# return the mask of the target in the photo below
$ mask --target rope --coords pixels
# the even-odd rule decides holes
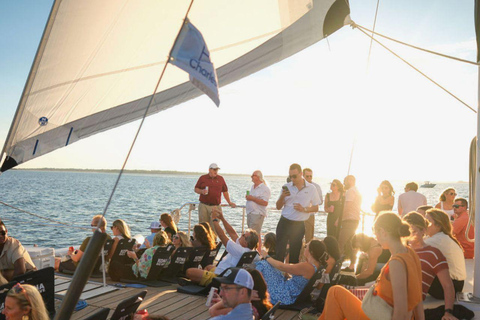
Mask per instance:
[[[3,205],[19,211],[36,217],[39,218],[65,226],[82,229],[89,230],[89,228],[79,227],[73,226],[69,223],[60,222],[50,218],[44,217],[34,213],[21,209],[6,203],[2,201],[0,201],[0,205],[1,203]],[[9,219],[4,219],[7,220]]]
[[[384,45],[376,39],[369,35],[366,31],[362,30],[362,28],[358,28],[360,31],[377,43],[385,49],[401,60],[416,71],[443,90],[458,101],[475,113],[477,113],[477,111],[471,107],[466,103],[435,81],[417,68],[408,62],[390,49]],[[355,28],[359,26],[354,23],[352,23],[352,27]]]
[[[432,54],[458,61],[474,65],[479,66],[480,64],[478,63],[463,59],[451,56],[437,52],[426,49],[409,44],[389,37],[384,35],[368,29],[360,25],[354,23],[354,27],[359,27],[357,28],[362,29],[371,33],[373,34],[371,35],[377,35],[386,39],[412,48]],[[373,36],[372,39],[373,41]]]
[[[379,1],[381,0],[377,0],[377,4],[376,9],[374,20],[373,27],[372,36],[369,49],[367,64],[367,69],[370,63],[370,61],[371,51],[373,43],[373,37],[376,24],[377,17],[379,5]]]
[[[114,195],[119,182],[129,158],[145,120],[147,116],[149,110],[153,102],[155,94],[156,93],[164,74],[167,66],[171,58],[172,52],[177,41],[184,24],[187,20],[188,15],[191,8],[193,4],[194,0],[191,0],[190,4],[187,10],[182,24],[169,53],[168,59],[164,66],[156,85],[153,91],[151,98],[142,118],[129,150],[123,164],[116,181],[109,198],[103,212],[102,216],[105,216],[112,199]],[[98,227],[100,227],[101,221],[100,219],[99,222]]]

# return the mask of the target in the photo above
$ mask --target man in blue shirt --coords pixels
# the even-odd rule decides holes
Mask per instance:
[[[253,320],[254,318],[252,306],[250,302],[251,300],[251,296],[254,284],[253,279],[249,272],[244,269],[238,268],[228,268],[222,277],[218,277],[213,280],[221,283],[220,290],[220,296],[225,307],[233,308],[228,314],[210,318],[213,320],[237,320],[244,319]]]

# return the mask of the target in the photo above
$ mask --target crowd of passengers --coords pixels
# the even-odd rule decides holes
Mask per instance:
[[[324,274],[329,274],[340,260],[351,263],[343,271],[344,275],[350,273],[354,285],[374,287],[373,294],[389,307],[393,319],[425,319],[423,301],[428,295],[445,301],[441,319],[456,320],[454,308],[455,292],[462,292],[466,276],[465,258],[473,258],[473,244],[465,239],[465,230],[468,219],[468,200],[457,197],[454,188],[445,189],[435,207],[428,206],[416,183],[408,183],[398,201],[398,213],[393,213],[394,191],[389,181],[383,181],[378,190],[378,196],[372,208],[376,214],[373,237],[363,234],[353,234],[345,240],[341,232],[351,229],[347,217],[352,217],[351,212],[358,208],[362,198],[355,186],[355,177],[347,176],[343,185],[338,179],[332,182],[331,191],[325,196],[325,209],[328,214],[326,236],[323,240],[314,238],[307,241],[307,235],[303,231],[300,247],[292,236],[297,235],[298,221],[294,220],[301,213],[309,215],[317,210],[323,199],[318,193],[305,201],[299,193],[306,188],[318,190],[303,178],[304,171],[295,163],[289,169],[290,182],[284,185],[276,207],[283,212],[275,233],[269,232],[261,238],[257,216],[249,220],[251,227],[239,235],[226,219],[219,205],[209,203],[199,213],[200,223],[194,226],[192,238],[178,229],[170,214],[166,213],[150,225],[151,234],[126,254],[132,260],[131,268],[113,261],[108,265],[108,273],[112,280],[146,278],[150,270],[153,256],[158,248],[172,246],[172,257],[179,247],[203,247],[213,251],[217,246],[217,238],[229,253],[216,265],[208,265],[203,268],[188,268],[180,284],[193,283],[208,287],[215,280],[221,291],[213,296],[210,314],[215,319],[260,319],[277,302],[286,305],[293,304],[317,270],[324,270]],[[320,319],[367,319],[372,316],[364,312],[361,299],[343,285],[329,287]],[[0,221],[0,264],[4,282],[35,268],[28,254],[17,240],[8,236],[5,224]],[[58,271],[75,271],[91,238],[87,237],[78,250],[70,250],[66,262],[57,258],[55,266]],[[111,226],[113,244],[106,258],[107,262],[111,259],[120,240],[131,239],[130,229],[124,220],[118,219]],[[209,177],[201,177],[195,188],[201,199],[213,190],[199,181],[216,182],[218,166],[211,164]],[[260,254],[249,269],[235,268],[242,254],[256,250]],[[91,221],[92,229],[107,233],[107,220],[98,214]],[[252,174],[252,193],[264,182],[262,173],[258,170]],[[232,207],[235,206],[220,186],[218,196],[222,193]],[[283,234],[285,225],[291,227],[289,236]],[[246,201],[255,201],[255,196],[247,196]],[[265,200],[254,202],[265,207]],[[30,291],[16,288],[27,295]],[[316,288],[321,290],[324,280]],[[303,229],[307,220],[301,220]],[[373,299],[374,306],[380,300]],[[340,212],[340,216],[329,217]]]

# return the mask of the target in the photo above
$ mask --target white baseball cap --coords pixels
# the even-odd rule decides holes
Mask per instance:
[[[149,228],[147,229],[161,229],[161,226],[159,222],[157,221],[151,223]]]
[[[211,165],[210,163],[209,169],[220,169],[216,163],[212,163]]]
[[[216,277],[213,279],[221,283],[228,284],[235,284],[253,290],[254,284],[253,278],[249,272],[244,269],[240,268],[228,268],[221,277]]]

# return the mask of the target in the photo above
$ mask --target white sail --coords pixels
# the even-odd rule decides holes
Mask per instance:
[[[102,0],[58,0],[55,2],[2,153],[3,158],[2,171],[94,134],[141,118],[147,107],[156,84],[190,4],[190,0]],[[282,60],[311,45],[337,30],[349,21],[348,0],[233,0],[229,1],[197,0],[193,4],[188,17],[202,33],[209,46],[217,71],[220,86],[226,85]],[[203,93],[192,85],[184,72],[174,67],[167,68],[148,114],[153,114],[198,96]]]

